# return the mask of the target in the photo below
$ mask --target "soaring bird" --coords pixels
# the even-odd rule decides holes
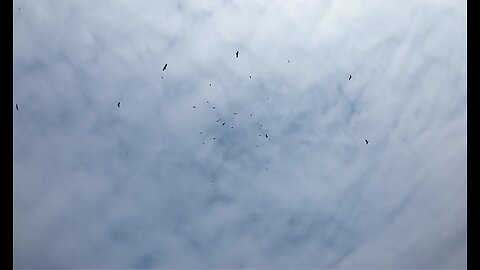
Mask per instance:
[[[223,127],[225,125],[225,121],[222,125]]]
[[[268,136],[269,135],[265,134],[266,138],[268,138]]]
[[[167,68],[167,64],[164,65],[166,66],[164,66],[162,71],[163,71]]]
[[[368,140],[365,139],[366,144],[368,144]]]
[[[118,109],[120,106],[120,102],[118,102],[117,105]]]
[[[249,75],[250,80],[251,78],[251,76]]]
[[[16,110],[19,110],[18,105],[17,103],[16,106]]]
[[[161,76],[162,79],[165,77]]]
[[[239,51],[237,51],[236,54],[236,58],[238,58]]]
[[[206,103],[209,103],[209,101],[206,101]]]
[[[208,85],[211,86],[211,84]]]
[[[253,116],[253,114],[250,114],[250,116]]]
[[[215,109],[215,106],[211,107],[214,109]]]
[[[234,112],[235,115],[238,113]]]
[[[353,75],[349,75],[349,80],[351,80],[352,76]]]
[[[193,108],[196,108],[196,106],[193,106]]]
[[[219,119],[215,122],[218,122],[222,119]]]

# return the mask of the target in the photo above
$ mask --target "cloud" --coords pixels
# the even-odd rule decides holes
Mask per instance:
[[[465,3],[450,1],[425,2],[335,1],[256,2],[252,1],[183,1],[179,2],[123,1],[81,2],[80,1],[15,1],[14,30],[14,101],[22,108],[14,113],[14,259],[16,268],[398,268],[464,268],[466,264],[466,50]]]

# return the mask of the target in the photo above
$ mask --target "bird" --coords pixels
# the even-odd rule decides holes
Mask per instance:
[[[165,77],[161,76],[162,79]]]
[[[235,115],[238,113],[234,112]]]
[[[205,144],[205,142],[202,143]]]
[[[291,60],[288,60],[288,64],[290,61]]]
[[[217,138],[213,137],[213,141],[214,140]]]
[[[231,126],[232,129],[235,127]]]
[[[214,109],[215,109],[215,106],[211,107]]]
[[[211,86],[211,84],[208,85]]]
[[[196,106],[193,106],[193,108],[196,108]]]
[[[18,105],[17,103],[16,106],[16,110],[19,110]]]
[[[117,105],[118,109],[120,106],[120,102],[118,102]]]
[[[209,102],[210,101],[206,101],[207,105]]]
[[[166,66],[164,66],[162,71],[166,71],[164,70],[167,68],[167,64],[164,65]]]
[[[250,116],[253,116],[253,114],[250,114]]]
[[[349,80],[351,80],[352,76],[353,75],[349,75]]]
[[[248,77],[251,79],[251,76]]]
[[[225,125],[225,121],[222,125],[223,127]]]
[[[200,134],[203,134],[203,132],[200,132]]]
[[[218,122],[222,119],[219,119],[215,122]]]
[[[269,135],[265,134],[266,138],[268,138],[268,136]]]
[[[236,58],[238,58],[239,51],[237,51],[236,54]]]
[[[368,144],[368,140],[365,139],[366,144]]]

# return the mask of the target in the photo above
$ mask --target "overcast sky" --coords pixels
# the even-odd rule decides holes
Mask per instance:
[[[143,1],[15,0],[14,5],[14,99],[11,107],[14,112],[14,263],[16,268],[397,268],[466,268],[466,1],[368,0],[302,1],[198,0],[176,1]]]

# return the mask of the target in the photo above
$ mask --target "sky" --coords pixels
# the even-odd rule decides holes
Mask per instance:
[[[318,269],[466,268],[466,1],[448,0],[429,1],[407,0],[264,1],[238,0],[132,1],[14,0],[13,102],[14,268],[188,268],[217,269],[221,268]]]

